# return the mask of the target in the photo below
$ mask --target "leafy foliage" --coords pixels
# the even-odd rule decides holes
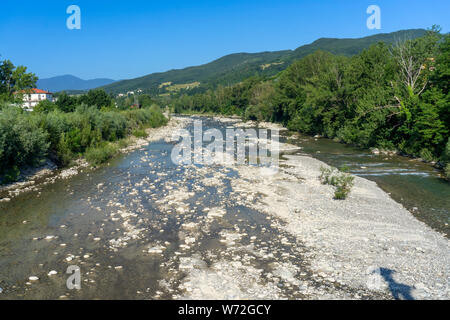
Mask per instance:
[[[117,111],[101,111],[95,106],[89,107],[85,105],[78,105],[74,112],[63,112],[57,109],[44,112],[26,112],[17,107],[5,106],[0,113],[0,177],[3,183],[17,178],[17,170],[23,167],[37,165],[47,157],[51,157],[62,166],[68,165],[73,159],[84,155],[95,164],[100,163],[107,160],[116,153],[118,147],[114,142],[125,138],[137,130],[164,125],[167,121],[159,109],[155,107],[137,110]]]
[[[8,60],[0,61],[0,102],[15,102],[15,100],[21,101],[20,97],[14,95],[15,92],[19,92],[22,90],[29,89],[35,86],[36,82],[38,79],[35,74],[31,73],[27,73],[27,68],[23,66],[14,66],[12,62]]]

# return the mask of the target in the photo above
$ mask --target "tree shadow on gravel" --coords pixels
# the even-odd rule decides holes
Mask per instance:
[[[413,288],[414,287],[410,286],[396,282],[393,278],[393,273],[394,275],[395,271],[390,269],[384,268],[380,268],[380,273],[381,275],[388,284],[389,289],[394,299],[399,300],[414,300],[414,299],[411,293]]]

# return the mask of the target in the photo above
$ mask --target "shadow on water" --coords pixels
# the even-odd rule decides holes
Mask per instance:
[[[403,284],[397,282],[393,279],[393,275],[395,271],[390,269],[384,268],[380,268],[380,273],[383,278],[387,283],[390,291],[395,300],[414,300],[411,293],[413,287]]]

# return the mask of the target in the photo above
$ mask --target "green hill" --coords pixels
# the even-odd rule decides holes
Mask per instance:
[[[393,43],[400,40],[416,38],[424,35],[427,30],[419,29],[411,29],[385,34],[379,34],[367,37],[354,39],[344,39],[322,38],[310,44],[302,46],[294,50],[254,53],[238,53],[225,56],[207,64],[159,73],[155,73],[134,79],[119,81],[103,87],[107,92],[116,93],[124,93],[141,89],[146,93],[157,94],[169,93],[169,87],[160,85],[169,82],[173,85],[185,85],[197,82],[201,84],[195,88],[213,88],[220,84],[229,85],[239,82],[246,78],[257,75],[272,76],[285,69],[294,61],[318,50],[328,51],[334,54],[350,56],[358,53],[373,44],[378,42]]]

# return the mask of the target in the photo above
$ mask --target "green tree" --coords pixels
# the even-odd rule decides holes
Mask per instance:
[[[53,111],[56,110],[56,105],[48,100],[42,100],[33,108],[33,112],[42,113],[48,113]]]
[[[78,102],[78,98],[70,96],[65,92],[63,92],[59,94],[57,98],[56,105],[58,109],[64,112],[73,112],[75,109]]]
[[[113,101],[112,100],[111,96],[110,96],[102,89],[93,89],[95,90],[90,90],[87,94],[80,97],[79,100],[80,103],[83,103],[89,106],[95,106],[99,109],[104,108],[111,107]]]
[[[13,63],[9,60],[5,60],[0,63],[0,101],[7,101],[11,102],[15,100],[14,92],[17,92],[35,87],[38,79],[33,73],[28,73],[26,67],[22,66],[15,67]]]

